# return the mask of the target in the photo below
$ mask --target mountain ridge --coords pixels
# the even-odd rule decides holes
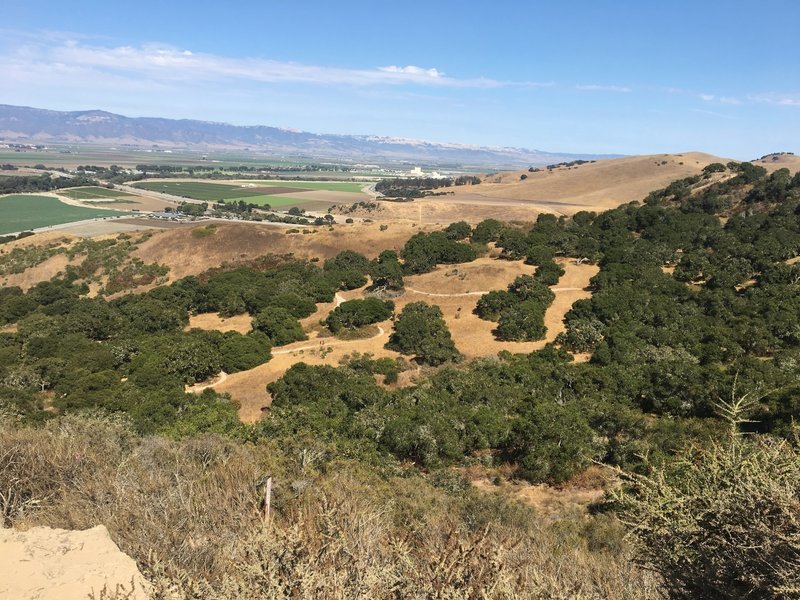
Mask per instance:
[[[539,166],[574,160],[593,160],[616,157],[620,155],[577,154],[549,152],[524,148],[435,142],[399,137],[370,135],[322,134],[264,125],[233,125],[225,122],[153,117],[129,117],[103,110],[64,111],[0,104],[0,139],[8,143],[83,143],[178,148],[201,150],[236,149],[267,152],[280,155],[316,158],[400,162],[424,162],[428,164],[454,164],[483,167],[504,168]]]

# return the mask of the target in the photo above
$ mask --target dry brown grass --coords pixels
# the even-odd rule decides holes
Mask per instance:
[[[133,253],[146,263],[157,262],[170,266],[170,276],[171,280],[199,273],[222,264],[248,260],[267,254],[281,254],[292,253],[299,258],[329,258],[346,249],[354,250],[372,258],[385,249],[399,250],[410,236],[418,230],[407,224],[393,224],[385,231],[380,231],[378,223],[340,225],[331,230],[324,227],[298,227],[315,233],[306,234],[288,234],[289,227],[248,223],[216,223],[216,235],[198,239],[192,236],[192,227],[184,227],[158,232]]]
[[[11,274],[2,277],[2,284],[5,286],[19,286],[23,291],[27,291],[31,287],[42,281],[47,281],[58,275],[63,273],[67,266],[73,262],[66,255],[62,254],[58,254],[53,256],[36,266],[25,270],[21,273]]]
[[[793,173],[800,171],[800,156],[796,155],[771,155],[764,159],[752,161],[754,165],[765,167],[770,173],[782,168],[788,168]]]
[[[610,209],[631,201],[643,200],[649,192],[664,187],[674,180],[699,174],[703,167],[713,162],[729,162],[725,159],[702,153],[692,153],[639,156],[600,161],[569,168],[563,167],[550,171],[546,169],[533,173],[526,170],[507,172],[488,177],[478,186],[466,186],[455,189],[455,195],[443,197],[444,202],[460,202],[468,204],[477,204],[493,202],[506,203],[511,207],[523,200],[531,209],[569,215],[582,210],[600,211]],[[527,177],[523,180],[519,179],[523,175]]]
[[[222,332],[235,331],[244,334],[248,333],[252,328],[252,318],[249,314],[237,315],[228,318],[222,317],[215,313],[205,313],[197,315],[191,315],[186,330],[195,328],[209,330],[217,330]]]
[[[533,484],[513,478],[514,467],[509,464],[499,468],[490,468],[475,466],[465,468],[465,475],[474,487],[484,492],[501,493],[505,496],[514,498],[533,507],[538,515],[547,520],[560,518],[567,514],[587,514],[588,506],[599,501],[612,483],[609,470],[599,466],[591,466],[562,485],[555,487],[543,484]]]
[[[246,445],[213,437],[201,437],[178,442],[155,438],[136,439],[120,424],[101,419],[70,417],[49,423],[44,429],[18,429],[6,422],[0,423],[0,508],[6,524],[21,528],[37,525],[79,529],[103,523],[122,550],[132,556],[155,581],[154,599],[316,598],[645,598],[656,597],[655,579],[631,566],[615,525],[606,518],[566,515],[549,525],[528,509],[502,495],[467,490],[450,496],[419,477],[381,477],[349,463],[328,463],[319,471],[294,459],[294,449],[282,452],[272,445]],[[274,516],[266,523],[260,506],[261,492],[257,484],[268,472],[274,476]]]

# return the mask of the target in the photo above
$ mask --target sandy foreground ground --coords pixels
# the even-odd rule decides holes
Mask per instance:
[[[132,580],[135,586],[134,595],[125,597],[132,600],[148,598],[144,591],[146,584],[134,560],[122,552],[111,539],[105,526],[99,525],[91,529],[80,531],[35,527],[23,532],[10,529],[0,529],[0,600],[86,600],[92,593],[99,598],[102,588],[112,593],[120,585],[130,592]]]

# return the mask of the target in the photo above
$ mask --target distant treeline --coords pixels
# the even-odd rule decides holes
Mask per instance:
[[[548,165],[544,168],[550,171],[562,167],[568,168],[578,166],[589,163],[595,163],[595,160],[584,160],[580,159],[574,161],[564,162]],[[527,170],[530,172],[538,172],[543,169],[536,167],[531,167]]]
[[[49,191],[63,188],[81,186],[91,186],[98,185],[97,181],[86,176],[66,177],[61,176],[57,177],[53,177],[49,174],[41,175],[21,176],[9,176],[0,178],[0,194],[9,194],[16,193]]]
[[[387,179],[383,179],[376,183],[375,190],[386,196],[410,198],[421,197],[427,195],[432,190],[445,187],[480,184],[481,180],[478,176],[464,175],[456,178],[444,178],[420,177],[399,179],[393,178]]]

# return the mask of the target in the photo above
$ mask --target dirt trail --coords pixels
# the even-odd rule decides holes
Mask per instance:
[[[355,346],[370,340],[385,336],[386,332],[384,328],[379,325],[377,326],[378,332],[374,335],[364,339],[348,340],[326,341],[328,338],[320,338],[319,344],[296,345],[289,345],[290,347],[283,348],[271,351],[273,356],[277,355],[303,353],[306,350],[320,350],[345,345],[351,345]]]
[[[483,291],[466,292],[445,294],[446,293],[435,293],[418,290],[410,287],[406,287],[405,290],[412,293],[434,297],[452,297],[475,296],[481,296],[489,292],[489,290]]]
[[[226,372],[220,370],[220,373],[210,380],[198,383],[191,386],[186,386],[185,393],[199,393],[207,389],[212,388],[225,382],[228,376]]]

